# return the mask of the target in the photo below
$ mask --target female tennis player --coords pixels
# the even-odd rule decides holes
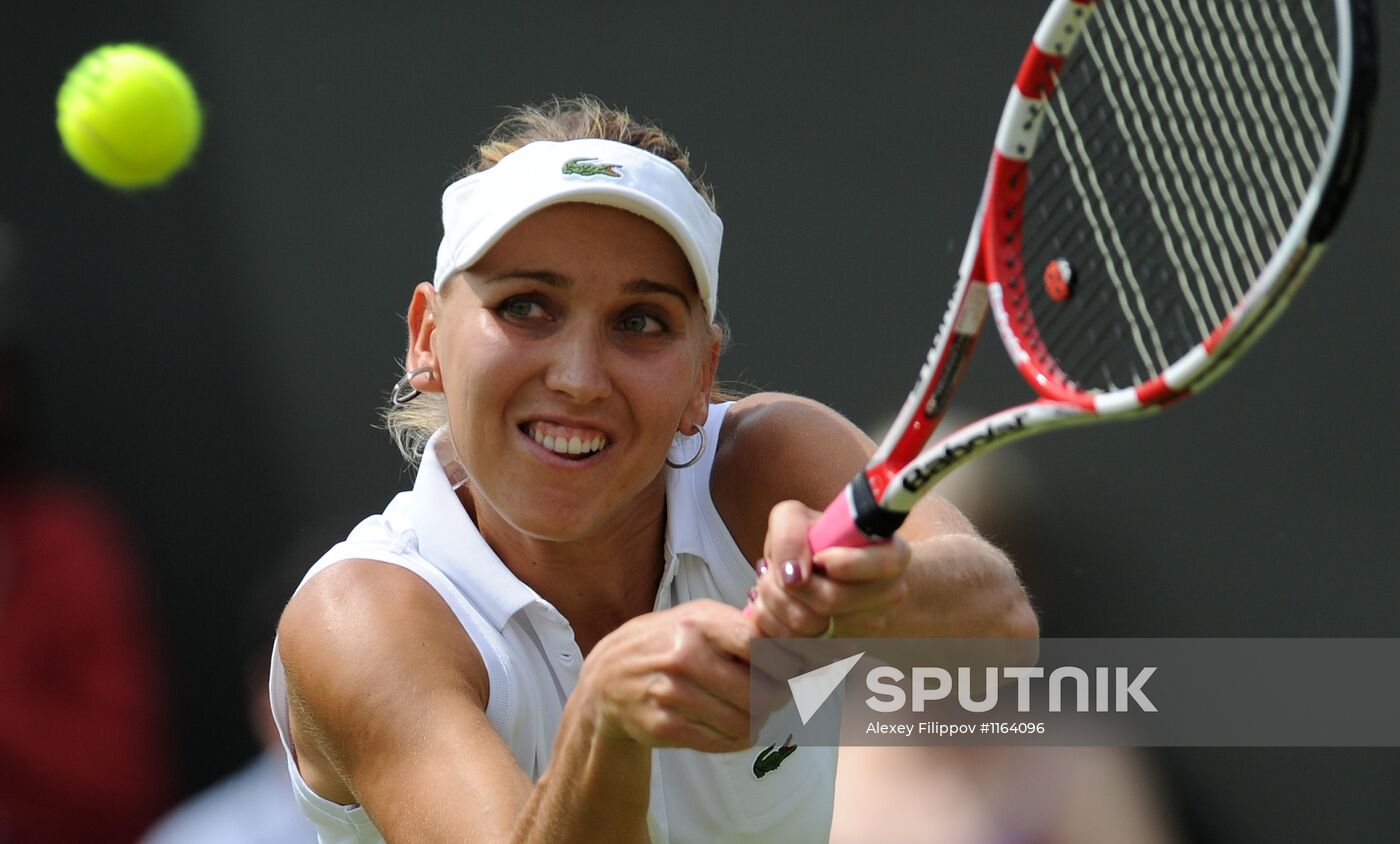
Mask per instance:
[[[819,512],[867,460],[873,446],[854,426],[818,402],[770,393],[724,402],[713,384],[723,336],[715,324],[721,228],[708,188],[692,174],[683,150],[662,132],[588,98],[520,110],[479,147],[477,159],[443,195],[444,234],[433,282],[418,285],[409,307],[406,375],[395,388],[388,423],[419,467],[416,483],[315,563],[283,615],[272,671],[272,697],[298,799],[326,842],[816,842],[828,837],[836,750],[804,747],[759,768],[749,740],[748,642],[756,636],[1032,636],[1037,624],[1012,566],[949,505],[930,495],[890,544],[809,554],[806,537]]]

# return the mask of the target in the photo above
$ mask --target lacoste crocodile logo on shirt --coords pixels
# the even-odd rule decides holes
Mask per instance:
[[[770,745],[756,757],[752,768],[754,776],[759,779],[777,769],[787,757],[797,750],[797,745],[792,744],[792,736],[790,732],[782,747]]]

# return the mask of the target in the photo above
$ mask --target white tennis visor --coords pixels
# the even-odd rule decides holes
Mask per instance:
[[[585,139],[562,142],[533,142],[513,152],[492,167],[454,182],[444,191],[442,205],[444,236],[438,251],[434,285],[439,290],[453,274],[474,264],[514,225],[547,206],[568,202],[592,203],[624,209],[657,224],[678,243],[690,263],[701,297],[712,321],[716,314],[719,259],[723,227],[720,219],[677,166],[640,148],[609,140]]]

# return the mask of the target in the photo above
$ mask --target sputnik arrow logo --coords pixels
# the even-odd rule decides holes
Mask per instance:
[[[790,678],[788,682],[802,723],[806,725],[835,689],[839,687],[858,661],[864,656],[864,651],[812,671]]]

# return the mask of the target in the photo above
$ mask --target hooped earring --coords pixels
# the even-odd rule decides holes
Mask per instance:
[[[694,455],[684,463],[678,464],[671,462],[668,457],[665,461],[666,466],[674,470],[678,470],[688,468],[696,464],[701,458],[705,452],[707,445],[705,428],[702,426],[696,426],[697,433],[700,439],[700,444],[698,449]]]
[[[429,381],[433,380],[433,368],[424,366],[416,368],[406,373],[394,386],[391,392],[391,403],[396,407],[405,407],[422,393],[412,385],[412,381],[420,375],[427,373]]]

